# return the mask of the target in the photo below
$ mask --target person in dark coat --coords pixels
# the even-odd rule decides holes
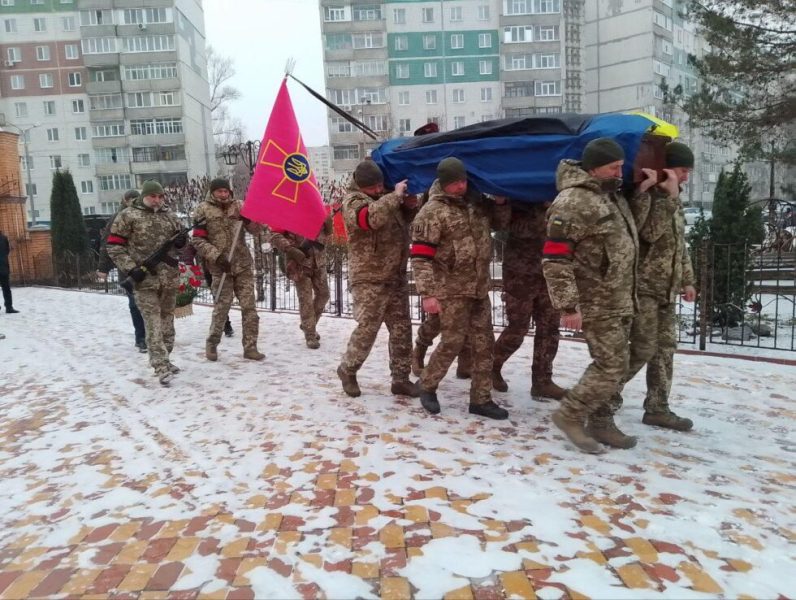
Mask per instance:
[[[9,256],[11,247],[7,237],[0,230],[0,286],[2,290],[6,313],[12,314],[20,312],[13,308],[12,294],[10,286],[10,277]]]

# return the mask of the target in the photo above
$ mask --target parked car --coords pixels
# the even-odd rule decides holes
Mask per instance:
[[[712,217],[712,212],[709,210],[704,210],[698,207],[684,207],[684,213],[686,225],[693,226],[700,217],[701,214],[704,214],[705,221]]]

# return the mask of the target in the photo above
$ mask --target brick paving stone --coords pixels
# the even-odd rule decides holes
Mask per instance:
[[[351,571],[352,575],[365,579],[373,579],[379,577],[380,569],[378,563],[353,561]]]
[[[126,545],[122,542],[115,542],[103,545],[99,547],[97,553],[93,556],[92,561],[98,565],[105,565],[110,563],[122,550]]]
[[[94,543],[102,541],[109,537],[118,526],[119,525],[114,523],[99,527],[91,531],[82,541],[84,543]]]
[[[473,600],[474,597],[472,587],[468,585],[451,591],[447,593],[443,596],[443,600]]]
[[[31,594],[32,590],[39,586],[48,574],[46,571],[31,571],[33,572],[22,573],[18,576],[8,585],[3,593],[3,598],[13,599],[20,598],[26,598]]]
[[[124,545],[112,561],[115,564],[131,564],[139,561],[141,557],[146,550],[149,544],[148,540],[137,540]]]
[[[653,587],[647,574],[640,564],[635,563],[633,564],[628,564],[616,567],[615,570],[623,582],[627,587],[632,589],[647,588]]]
[[[268,561],[267,557],[249,557],[243,559],[238,567],[235,578],[231,585],[238,587],[243,587],[251,584],[251,583],[247,575],[252,569],[259,567],[267,567]]]
[[[504,589],[505,596],[514,598],[518,597],[530,600],[536,600],[536,595],[533,586],[531,582],[523,571],[516,571],[512,572],[505,572],[499,575]]]
[[[160,563],[169,553],[177,540],[177,539],[173,537],[171,538],[156,538],[151,540],[141,557],[144,560],[151,563]]]
[[[114,542],[127,542],[134,536],[141,526],[140,522],[132,522],[119,525],[108,538],[110,540]]]
[[[691,582],[694,590],[701,592],[712,594],[721,594],[723,591],[722,587],[696,564],[684,561],[678,565],[677,569],[685,575]]]
[[[410,597],[411,593],[409,582],[404,577],[382,577],[380,583],[380,591],[379,595],[382,600],[405,600]]]
[[[131,567],[128,565],[112,565],[100,571],[87,591],[88,594],[106,594],[112,589],[116,588],[127,575]]]
[[[70,579],[77,569],[63,568],[51,570],[36,588],[31,591],[31,597],[43,597],[57,595]]]
[[[159,568],[159,564],[145,563],[139,563],[131,566],[130,570],[118,586],[118,590],[123,591],[138,592],[144,590],[154,574]]]
[[[632,538],[626,538],[624,541],[627,546],[634,552],[641,562],[646,563],[654,563],[658,561],[658,553],[652,544],[646,539],[639,537],[634,537]]]

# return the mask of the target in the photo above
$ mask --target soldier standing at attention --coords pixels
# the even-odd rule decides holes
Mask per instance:
[[[491,396],[491,371],[494,340],[489,293],[491,289],[490,265],[492,254],[491,230],[505,228],[510,217],[510,209],[504,198],[488,200],[475,190],[468,188],[466,168],[458,158],[450,157],[441,161],[437,168],[437,179],[431,187],[429,201],[419,212],[412,226],[412,264],[417,288],[422,298],[423,309],[430,314],[440,313],[441,341],[435,349],[421,375],[421,404],[430,414],[438,414],[440,410],[436,389],[469,335],[472,363],[469,413],[496,419],[508,419],[508,412],[493,402]]]
[[[215,362],[218,358],[217,349],[234,296],[239,300],[242,316],[242,341],[245,359],[262,361],[266,356],[257,350],[259,319],[256,309],[251,255],[246,245],[244,232],[240,232],[231,259],[229,258],[237,225],[242,221],[245,229],[255,236],[262,227],[240,215],[241,203],[234,199],[228,180],[218,178],[211,181],[207,195],[194,212],[194,222],[206,220],[205,224],[193,229],[193,245],[204,260],[212,276],[215,302],[205,353],[207,360]],[[224,284],[219,293],[218,287],[225,272]]]
[[[511,221],[508,227],[508,238],[504,249],[502,276],[508,326],[502,331],[495,344],[492,377],[493,388],[500,392],[507,392],[508,386],[501,373],[502,366],[521,346],[529,329],[532,316],[535,326],[532,371],[531,397],[542,402],[549,398],[560,400],[566,391],[553,382],[552,377],[554,360],[558,351],[560,314],[553,308],[542,271],[542,251],[546,234],[546,212],[551,203],[528,204],[516,203],[512,205]]]
[[[114,220],[106,241],[108,255],[119,270],[124,271],[135,281],[134,293],[136,303],[144,319],[146,335],[146,342],[151,366],[162,385],[169,385],[173,375],[179,372],[179,368],[170,362],[169,356],[173,349],[175,337],[174,318],[178,280],[178,262],[173,254],[152,269],[143,269],[141,263],[181,229],[177,218],[165,205],[164,191],[160,183],[150,180],[143,183],[140,197],[136,197],[128,208],[123,209]],[[174,240],[174,248],[179,249],[187,245],[188,239],[186,234]]]
[[[389,355],[393,394],[416,397],[420,394],[417,384],[410,381],[412,338],[407,273],[409,246],[408,226],[414,207],[406,205],[406,180],[396,184],[394,192],[385,194],[381,169],[371,160],[364,160],[357,165],[348,192],[343,201],[342,211],[349,242],[349,281],[353,298],[356,327],[352,333],[337,372],[346,394],[354,398],[362,394],[355,375],[368,357],[382,323],[386,324],[389,334]]]
[[[553,306],[562,313],[561,326],[575,330],[582,329],[592,361],[577,384],[564,395],[560,408],[552,414],[553,423],[583,452],[602,453],[601,442],[618,447],[631,448],[637,440],[620,432],[613,420],[609,405],[612,396],[616,393],[628,370],[630,329],[636,308],[636,272],[638,249],[636,226],[628,204],[621,192],[624,150],[611,138],[600,138],[587,143],[580,161],[562,160],[557,171],[557,185],[559,193],[548,212],[547,237],[544,247],[543,269]],[[647,178],[639,185],[639,192],[644,192],[656,182],[656,172],[645,170]]]

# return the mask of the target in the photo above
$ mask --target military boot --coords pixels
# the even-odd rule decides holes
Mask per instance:
[[[693,427],[693,420],[681,417],[670,411],[657,413],[645,412],[642,419],[642,423],[648,425],[661,427],[683,432],[690,431]]]
[[[470,403],[469,408],[469,413],[497,420],[503,420],[508,419],[509,414],[508,411],[499,406],[490,399],[488,402],[479,404]]]
[[[500,367],[496,367],[498,368],[493,368],[491,375],[492,381],[492,385],[493,389],[499,392],[508,392],[508,385],[502,376]]]
[[[533,400],[541,402],[546,402],[550,399],[561,400],[567,391],[551,381],[539,383],[535,382],[532,385],[530,393]]]
[[[225,323],[223,331],[225,336],[227,337],[231,337],[234,335],[234,331],[232,327],[231,323],[228,318]]]
[[[343,366],[341,364],[337,369],[337,374],[341,381],[345,393],[351,397],[357,397],[361,395],[361,391],[356,378],[356,374],[350,374],[344,370]]]
[[[260,361],[266,358],[266,355],[258,351],[256,347],[251,347],[244,349],[243,358],[250,360]]]
[[[313,349],[317,349],[320,347],[319,336],[316,334],[311,332],[309,333],[305,333],[305,341],[308,348]]]
[[[629,436],[623,433],[617,426],[612,416],[590,417],[585,429],[586,433],[599,442],[615,448],[624,449],[629,449],[635,447],[637,443],[637,438],[633,436]]]
[[[135,347],[137,348],[140,353],[145,353],[148,351],[145,339],[141,338],[143,339],[137,339],[135,343]]]
[[[594,454],[600,454],[604,452],[602,446],[585,432],[583,421],[569,418],[562,413],[561,408],[552,413],[551,419],[558,429],[562,431],[569,440],[577,447],[584,452]]]
[[[415,344],[412,355],[412,364],[411,369],[414,376],[419,377],[424,367],[424,360],[428,347],[421,344]]]
[[[181,369],[176,365],[170,362],[169,361],[168,366],[169,371],[173,374],[177,374],[181,372]]]
[[[396,380],[391,383],[391,393],[394,395],[402,395],[416,398],[420,396],[421,390],[419,383],[411,381],[407,379],[405,380]]]
[[[440,405],[438,401],[436,391],[421,390],[420,399],[421,404],[426,411],[433,415],[440,413]]]
[[[209,341],[206,344],[205,354],[208,361],[217,361],[218,359],[217,348],[217,344]]]
[[[172,379],[173,379],[173,375],[167,367],[156,371],[156,375],[158,378],[160,384],[165,387],[169,386]]]

